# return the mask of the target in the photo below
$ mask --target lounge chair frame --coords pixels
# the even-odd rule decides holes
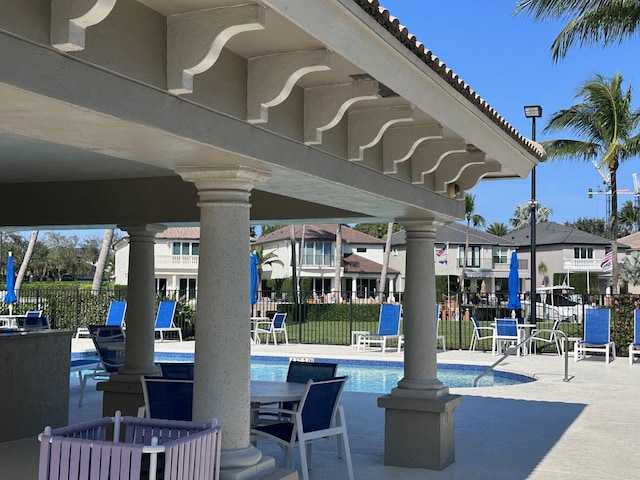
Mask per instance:
[[[610,340],[610,308],[589,308],[585,310],[584,327],[584,339],[574,343],[574,361],[576,362],[580,359],[586,358],[586,353],[590,352],[597,353],[605,353],[605,360],[608,365],[610,361],[610,353],[613,360],[615,360],[615,342]]]
[[[378,326],[378,330],[376,334],[368,333],[362,333],[358,335],[357,346],[358,353],[361,348],[365,349],[369,348],[373,345],[380,345],[382,353],[385,353],[387,340],[393,339],[397,339],[397,352],[400,353],[403,342],[403,336],[400,332],[400,326],[402,318],[402,306],[398,304],[381,304]]]

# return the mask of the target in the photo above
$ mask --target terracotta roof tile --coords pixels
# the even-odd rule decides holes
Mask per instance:
[[[382,270],[382,265],[378,263],[355,254],[349,254],[344,256],[343,260],[344,272],[347,273],[380,274]],[[388,267],[388,274],[396,275],[400,272],[392,268]]]
[[[352,0],[371,16],[401,43],[448,83],[486,115],[489,119],[522,145],[530,152],[543,161],[546,157],[546,153],[540,144],[524,137],[512,126],[486,101],[482,98],[451,69],[429,50],[399,22],[397,18],[392,16],[389,10],[380,5],[379,0]]]

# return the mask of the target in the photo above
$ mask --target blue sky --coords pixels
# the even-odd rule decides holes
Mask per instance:
[[[531,137],[531,120],[524,117],[523,106],[531,104],[542,105],[543,117],[537,121],[537,141],[558,138],[569,138],[569,134],[543,134],[542,129],[551,114],[576,103],[575,93],[578,87],[596,73],[609,77],[618,71],[622,74],[625,85],[640,85],[640,64],[637,60],[640,39],[626,41],[623,45],[610,47],[586,47],[570,50],[565,59],[555,64],[551,61],[550,46],[564,24],[560,22],[535,22],[528,17],[511,15],[517,0],[484,1],[474,0],[439,1],[379,0],[422,44],[437,56],[524,136]],[[597,195],[588,200],[587,189],[602,187],[602,178],[592,164],[587,162],[556,162],[542,163],[536,170],[536,194],[538,201],[553,210],[550,220],[562,223],[582,217],[604,217],[606,213],[606,195]],[[507,224],[516,206],[530,198],[531,180],[485,181],[469,192],[476,196],[476,211],[486,219],[487,223],[500,222]],[[632,173],[640,173],[640,159],[633,159],[621,165],[618,171],[618,189],[634,190]],[[633,108],[640,107],[640,86],[635,86]],[[635,198],[633,194],[618,195],[618,205]]]

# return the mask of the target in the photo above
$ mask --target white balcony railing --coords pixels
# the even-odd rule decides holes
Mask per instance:
[[[601,266],[603,259],[577,259],[574,258],[570,259],[564,259],[563,262],[565,270],[576,271],[599,271],[602,269]]]
[[[191,255],[155,255],[155,267],[169,267],[188,266],[192,266],[197,267],[199,262],[199,256]]]

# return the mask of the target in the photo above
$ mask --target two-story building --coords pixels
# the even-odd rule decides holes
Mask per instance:
[[[200,239],[200,227],[181,227],[179,228],[168,228],[161,232],[156,234],[154,249],[154,262],[156,291],[171,294],[177,293],[180,298],[192,299],[196,297]],[[128,285],[129,247],[129,236],[121,238],[114,246],[115,258],[115,283],[119,285]]]
[[[465,291],[472,293],[488,292],[492,295],[508,294],[508,281],[511,252],[518,249],[516,243],[504,237],[499,237],[472,227],[469,228],[468,243],[466,262],[464,252],[467,241],[467,226],[460,223],[451,223],[437,228],[435,240],[435,275],[461,277],[464,262]],[[398,283],[400,289],[404,289],[405,284],[406,246],[406,236],[404,230],[392,234],[392,250],[390,266],[400,271]],[[529,278],[529,264],[527,259],[519,257],[518,266],[520,278]]]
[[[335,296],[338,291],[342,298],[377,298],[381,289],[379,284],[382,270],[385,241],[345,226],[341,228],[342,248],[342,264],[340,268],[340,285],[336,285],[335,278],[336,224],[308,224],[295,226],[292,234],[290,225],[255,239],[255,245],[262,245],[264,256],[271,254],[283,264],[274,263],[264,267],[262,276],[263,288],[269,279],[291,278],[293,274],[292,249],[292,237],[297,252],[301,251],[299,246],[303,245],[298,277],[310,279],[314,297],[327,301],[335,300]],[[399,292],[397,282],[400,272],[390,265],[387,272],[387,286],[385,290],[394,296]]]

